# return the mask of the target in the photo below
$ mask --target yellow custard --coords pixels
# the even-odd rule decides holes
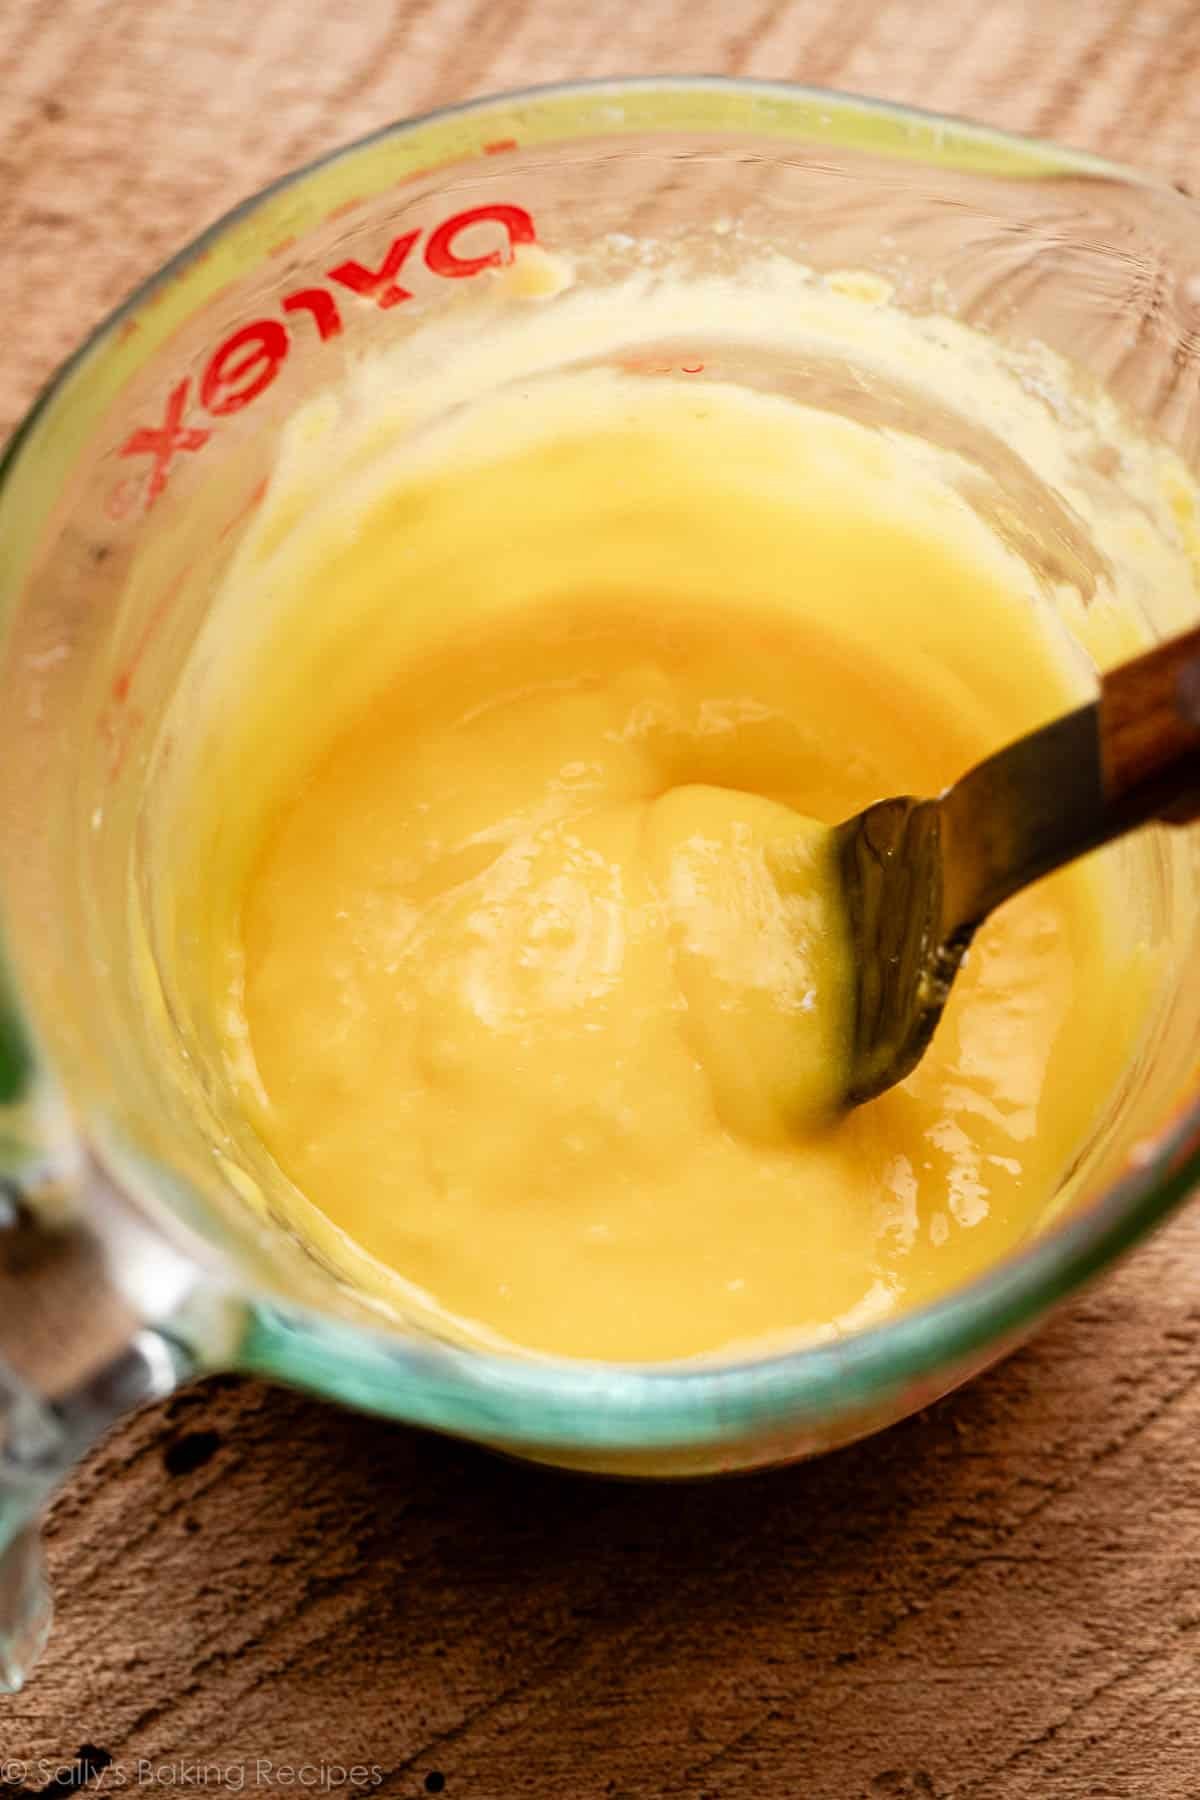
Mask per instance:
[[[1103,856],[1055,877],[1008,905],[981,933],[931,1051],[903,1087],[844,1117],[830,1116],[845,1057],[849,981],[843,925],[830,901],[822,828],[890,792],[934,793],[983,755],[1087,695],[1088,669],[1046,593],[926,443],[733,382],[609,366],[561,368],[564,344],[610,342],[638,296],[566,296],[545,303],[540,349],[508,299],[489,323],[486,355],[453,324],[463,356],[441,376],[458,406],[426,413],[385,362],[299,419],[258,519],[230,572],[187,704],[209,726],[176,814],[197,854],[176,880],[166,931],[195,1028],[278,1174],[270,1204],[354,1283],[400,1313],[423,1313],[478,1341],[571,1357],[653,1360],[741,1352],[848,1333],[944,1293],[1005,1255],[1039,1223],[1107,1109],[1146,1023],[1147,958]],[[1137,608],[1095,601],[1090,642],[1103,659],[1137,644]],[[884,311],[868,297],[822,293],[853,335]]]

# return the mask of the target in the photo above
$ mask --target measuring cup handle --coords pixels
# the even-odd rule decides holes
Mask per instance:
[[[37,1525],[47,1501],[82,1454],[121,1416],[142,1403],[163,1396],[200,1367],[221,1362],[219,1346],[228,1329],[227,1304],[198,1266],[168,1242],[91,1160],[85,1157],[81,1181],[69,1198],[49,1191],[41,1196],[0,1175],[0,1691],[17,1691],[45,1641],[50,1621],[49,1589],[44,1575]]]
[[[44,1642],[51,1615],[37,1525],[47,1501],[78,1459],[123,1413],[165,1394],[198,1370],[229,1366],[245,1315],[244,1303],[229,1294],[219,1279],[168,1237],[77,1138],[62,1096],[34,1045],[5,966],[0,959],[0,1692],[19,1689]]]
[[[50,1404],[0,1360],[0,1692],[18,1692],[46,1642],[53,1606],[40,1543],[39,1518],[47,1500],[74,1463],[110,1423],[124,1411],[170,1390],[179,1378],[166,1345],[148,1330],[104,1368],[90,1374],[74,1389]]]

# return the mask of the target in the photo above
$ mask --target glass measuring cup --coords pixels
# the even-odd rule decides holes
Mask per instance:
[[[734,266],[744,244],[771,244],[821,271],[865,269],[886,277],[904,307],[956,313],[1019,344],[1038,338],[1083,364],[1194,464],[1198,448],[1196,211],[1190,203],[1097,160],[947,121],[824,93],[745,82],[654,80],[559,88],[489,101],[390,129],[279,185],[216,226],[130,301],[63,371],[10,445],[0,488],[1,757],[6,791],[0,818],[0,1195],[0,1668],[14,1686],[34,1656],[48,1616],[33,1528],[41,1505],[72,1461],[123,1410],[205,1370],[234,1367],[299,1384],[347,1403],[570,1466],[668,1475],[753,1466],[822,1450],[900,1418],[994,1359],[1200,1182],[1200,1109],[1192,1096],[1200,994],[1184,972],[1197,947],[1195,843],[1160,864],[1159,929],[1172,937],[1175,980],[1160,1008],[1154,1045],[1122,1098],[1133,1159],[1108,1158],[1071,1215],[966,1291],[845,1342],[735,1366],[635,1368],[504,1358],[403,1329],[370,1309],[263,1212],[253,1180],[168,1055],[171,1020],[147,1016],[134,904],[147,791],[165,708],[290,414],[360,347],[401,334],[531,240],[588,259],[603,240],[596,279],[635,265],[648,239],[698,266]],[[833,370],[758,371],[759,378],[850,406]]]

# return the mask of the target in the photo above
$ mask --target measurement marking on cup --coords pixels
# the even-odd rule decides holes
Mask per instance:
[[[284,295],[278,303],[285,318],[261,317],[242,325],[216,347],[195,384],[188,375],[171,387],[159,425],[138,427],[118,449],[120,458],[149,458],[141,493],[141,510],[148,511],[163,492],[178,457],[202,451],[213,435],[210,425],[189,423],[189,413],[197,404],[214,421],[243,410],[272,385],[287,361],[296,329],[315,330],[318,343],[326,343],[344,331],[339,296],[323,285],[308,285]],[[460,280],[511,262],[518,246],[538,241],[533,218],[524,208],[508,203],[494,203],[461,210],[429,229],[413,228],[395,237],[374,267],[350,257],[324,272],[326,281],[386,311],[414,297],[398,278],[425,236],[420,258],[435,277]],[[462,234],[476,227],[498,227],[501,240],[471,255],[458,246]],[[113,517],[123,517],[134,503],[127,482],[120,482],[109,497],[109,511]]]
[[[256,486],[246,501],[227,521],[220,529],[217,535],[218,543],[224,542],[236,528],[244,522],[261,503],[267,491],[268,482],[265,476]]]

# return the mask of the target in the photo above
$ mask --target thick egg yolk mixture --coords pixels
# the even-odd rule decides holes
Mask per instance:
[[[571,1357],[655,1360],[742,1351],[846,1333],[941,1294],[998,1259],[1037,1224],[1109,1103],[1143,1023],[1131,947],[1115,940],[1103,857],[1063,873],[1010,903],[981,933],[932,1048],[904,1086],[847,1115],[830,1112],[845,1066],[849,978],[843,922],[831,904],[823,828],[890,792],[934,793],[1001,742],[1077,702],[1088,683],[1020,563],[914,441],[728,382],[597,368],[540,372],[415,431],[384,403],[356,436],[328,410],[309,415],[226,587],[230,614],[287,614],[290,648],[264,653],[240,706],[257,745],[201,830],[197,902],[178,901],[183,962],[239,1105],[281,1175],[272,1204],[330,1261],[401,1312],[417,1304],[473,1339]]]

